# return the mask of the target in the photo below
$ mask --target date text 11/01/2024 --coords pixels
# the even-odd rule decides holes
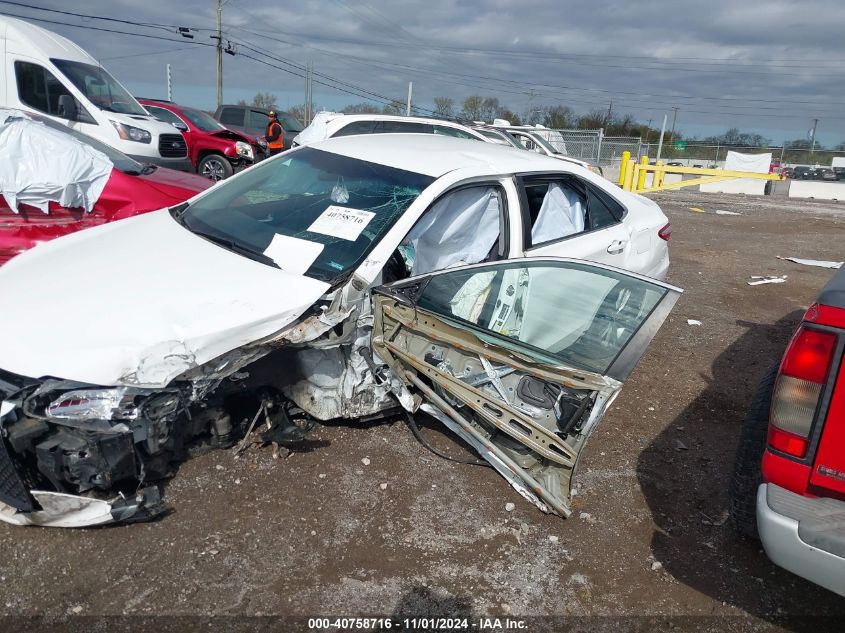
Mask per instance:
[[[523,620],[507,618],[438,618],[417,617],[400,619],[386,618],[311,618],[308,622],[308,629],[313,631],[376,630],[432,631],[453,630],[458,631],[467,630],[475,630],[495,633],[499,631],[518,630],[527,630],[527,623]]]

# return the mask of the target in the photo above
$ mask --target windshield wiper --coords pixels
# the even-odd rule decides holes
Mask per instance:
[[[227,249],[242,255],[253,260],[264,264],[270,266],[281,269],[281,267],[270,257],[233,240],[210,233],[196,230],[189,227],[182,221],[181,223],[195,234],[203,238],[213,242]]]

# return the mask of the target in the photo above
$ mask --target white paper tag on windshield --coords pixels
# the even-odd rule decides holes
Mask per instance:
[[[376,213],[334,205],[330,205],[308,228],[308,231],[339,238],[350,241],[356,241]]]
[[[283,271],[299,274],[304,274],[322,252],[325,245],[297,238],[276,234],[268,247],[264,250],[264,254],[274,260]]]

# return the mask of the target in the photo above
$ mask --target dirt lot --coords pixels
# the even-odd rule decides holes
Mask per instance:
[[[447,462],[424,450],[402,423],[361,427],[333,425],[317,429],[313,450],[274,460],[271,449],[252,449],[237,460],[230,451],[211,451],[184,464],[165,492],[176,512],[155,523],[76,531],[0,527],[0,607],[5,615],[149,615],[153,614],[318,616],[487,615],[651,616],[649,628],[663,628],[668,616],[709,616],[670,624],[758,630],[823,628],[798,618],[807,614],[845,617],[845,600],[771,565],[758,546],[738,540],[726,523],[726,492],[739,426],[759,377],[781,354],[792,329],[832,271],[777,260],[775,255],[840,260],[845,232],[845,205],[679,192],[655,196],[673,223],[670,281],[687,290],[586,449],[577,480],[576,512],[570,520],[544,515],[522,499],[491,469]],[[422,431],[441,450],[468,455],[433,423]],[[748,287],[749,275],[788,274],[785,284]],[[743,215],[715,215],[718,208]],[[294,630],[276,618],[280,630]]]

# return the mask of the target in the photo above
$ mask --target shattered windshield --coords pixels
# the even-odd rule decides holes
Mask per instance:
[[[330,283],[355,268],[426,187],[434,181],[431,177],[310,148],[304,148],[258,164],[233,180],[223,182],[185,209],[177,219],[191,231],[248,257]]]
[[[53,63],[74,85],[89,101],[103,110],[118,113],[146,116],[149,115],[140,104],[103,68],[90,64],[58,59],[50,59]]]

